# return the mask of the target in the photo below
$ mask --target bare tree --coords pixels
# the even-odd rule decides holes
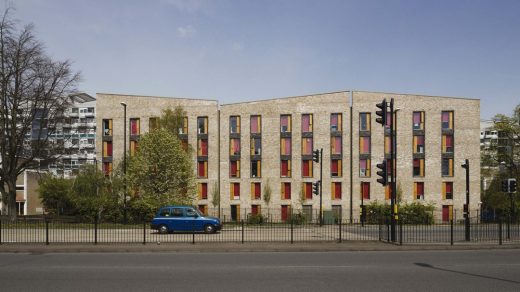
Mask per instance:
[[[32,25],[28,25],[19,30],[10,16],[9,10],[5,10],[0,23],[0,160],[0,190],[4,205],[7,201],[9,217],[14,220],[16,216],[16,179],[25,169],[32,168],[38,165],[38,161],[55,158],[63,148],[60,144],[49,138],[53,135],[68,103],[68,95],[74,91],[80,78],[79,73],[73,72],[69,61],[55,61],[46,55],[42,44],[34,35]]]

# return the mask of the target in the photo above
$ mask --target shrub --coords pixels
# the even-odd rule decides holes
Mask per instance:
[[[260,214],[249,214],[247,220],[247,224],[256,225],[258,225],[263,223],[266,221],[264,217]]]

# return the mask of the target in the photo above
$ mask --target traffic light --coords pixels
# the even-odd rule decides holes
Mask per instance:
[[[509,192],[512,193],[516,193],[517,189],[517,183],[516,179],[512,178],[511,177],[508,181],[509,183]]]
[[[503,179],[505,180],[502,180],[502,185],[500,186],[502,186],[501,190],[506,193],[509,192],[508,180],[507,179]]]
[[[318,150],[314,150],[313,153],[313,161],[319,163],[320,161],[320,150],[316,149]]]
[[[320,185],[320,181],[316,181],[318,182],[314,182],[313,185],[313,194],[315,195],[319,195]]]
[[[375,106],[381,110],[376,111],[376,115],[378,116],[375,121],[383,126],[385,126],[387,122],[386,120],[387,118],[387,104],[386,99],[382,99],[384,100],[380,103]]]
[[[387,171],[387,161],[385,160],[381,163],[376,165],[376,166],[379,170],[378,172],[377,170],[377,175],[381,177],[377,179],[377,183],[378,182],[384,186],[386,186],[388,182],[387,176],[388,178]]]

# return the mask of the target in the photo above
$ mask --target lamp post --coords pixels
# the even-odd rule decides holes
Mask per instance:
[[[124,181],[123,202],[123,220],[124,224],[127,224],[127,210],[126,201],[127,191],[126,170],[126,124],[127,104],[124,102],[119,103],[123,106],[124,110],[124,118],[123,145],[123,167]]]

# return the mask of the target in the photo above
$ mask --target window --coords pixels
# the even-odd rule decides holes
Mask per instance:
[[[251,215],[260,215],[261,213],[261,205],[251,205]]]
[[[281,220],[285,222],[286,221],[287,221],[289,217],[290,207],[289,205],[281,205]]]
[[[285,133],[290,133],[291,131],[291,116],[289,115],[281,115],[280,120],[280,132]]]
[[[240,160],[236,160],[238,161],[230,161],[230,177],[235,178],[239,178],[240,176]]]
[[[302,128],[302,133],[308,133],[313,132],[313,115],[311,114],[304,114],[303,113],[301,122]]]
[[[413,153],[424,153],[425,151],[425,140],[424,135],[416,135],[414,136],[413,137]]]
[[[389,185],[385,186],[385,200],[390,200],[392,196],[392,191],[391,184],[387,184]]]
[[[231,116],[230,119],[230,133],[240,133],[240,117],[238,116]]]
[[[281,160],[281,177],[291,177],[291,160]]]
[[[389,128],[391,127],[392,117],[391,112],[389,111],[387,111],[387,115],[386,120],[385,128]]]
[[[281,147],[280,151],[281,155],[291,155],[291,149],[292,151],[291,142],[291,138],[289,137],[284,137],[286,138],[281,138],[280,143],[281,141]]]
[[[449,135],[443,134],[442,137],[442,153],[453,153],[454,148],[453,145],[453,135]]]
[[[302,163],[302,177],[313,177],[313,160],[303,160]]]
[[[130,156],[134,156],[136,153],[138,149],[138,141],[132,140],[131,139],[129,147],[130,146],[129,152]]]
[[[453,159],[451,158],[443,158],[442,161],[442,176],[453,176]]]
[[[359,171],[360,169],[359,176],[362,177],[370,177],[371,173],[370,172],[371,167],[370,159],[360,159],[359,162]]]
[[[303,198],[307,200],[311,200],[313,197],[313,186],[312,182],[305,182],[301,184],[303,185],[302,186]]]
[[[234,221],[238,221],[240,218],[240,205],[231,205],[231,220]]]
[[[112,163],[110,162],[104,162],[103,164],[103,168],[102,170],[105,175],[106,176],[107,176],[111,175],[112,171]]]
[[[179,134],[188,134],[188,117],[183,117],[182,124],[178,129]]]
[[[208,189],[208,187],[207,183],[198,183],[198,196],[199,200],[203,200],[207,199]]]
[[[208,156],[208,139],[198,139],[198,146],[197,155],[200,156]]]
[[[420,159],[416,158],[417,159],[413,159],[413,176],[418,177],[423,177],[424,175],[424,159]]]
[[[230,155],[240,155],[240,139],[236,138],[231,138],[230,141]]]
[[[312,155],[313,147],[313,138],[302,138],[302,155]]]
[[[370,182],[361,182],[360,191],[361,189],[361,198],[364,199],[369,200],[370,198]]]
[[[359,130],[362,131],[370,131],[370,113],[360,113],[359,116]]]
[[[206,134],[208,133],[207,128],[208,130],[208,118],[206,117],[198,117],[197,120],[197,124],[198,134]]]
[[[112,136],[112,119],[103,119],[103,135],[106,136]]]
[[[103,141],[103,157],[112,157],[113,155],[113,146],[112,141]]]
[[[255,178],[256,177],[261,177],[261,161],[259,160],[252,160],[251,163],[251,177]]]
[[[453,198],[453,182],[443,182],[442,189],[443,198],[441,199],[448,200],[452,200]]]
[[[341,182],[332,182],[331,185],[331,196],[332,200],[338,200],[342,198]]]
[[[414,198],[418,200],[424,200],[424,182],[414,182]]]
[[[159,128],[159,118],[157,117],[150,117],[149,120],[149,131],[151,131]]]
[[[413,112],[413,130],[424,130],[424,112],[420,111],[422,112]]]
[[[342,137],[340,136],[332,136],[331,139],[331,154],[334,155],[341,155],[342,153]]]
[[[390,136],[385,136],[384,140],[385,142],[384,148],[385,154],[391,154],[392,149],[391,148],[391,141]]]
[[[197,166],[197,174],[199,178],[207,178],[208,162],[206,161],[198,161]]]
[[[255,182],[251,183],[251,199],[254,200],[260,200],[261,198],[261,183],[259,182]]]
[[[253,116],[251,116],[250,121],[250,133],[254,134],[258,134],[261,133],[261,116],[257,115]]]
[[[340,159],[332,159],[331,162],[331,177],[341,177],[342,175],[342,160]]]
[[[284,200],[290,200],[291,198],[291,183],[289,182],[282,182],[281,185],[281,199]]]
[[[207,210],[207,205],[198,205],[198,209],[202,214],[206,216],[208,215]]]
[[[453,129],[453,111],[442,111],[441,118],[442,125],[442,129]]]
[[[370,154],[370,137],[362,136],[364,137],[360,137],[360,154]]]
[[[138,118],[131,118],[130,121],[130,135],[140,135],[140,119]]]
[[[233,200],[239,200],[240,198],[240,183],[230,183],[230,199]]]
[[[250,155],[261,155],[261,138],[251,138],[251,140],[250,144],[251,150]]]
[[[331,114],[331,119],[330,124],[331,128],[331,132],[341,132],[342,130],[342,114],[340,113],[335,113]]]

